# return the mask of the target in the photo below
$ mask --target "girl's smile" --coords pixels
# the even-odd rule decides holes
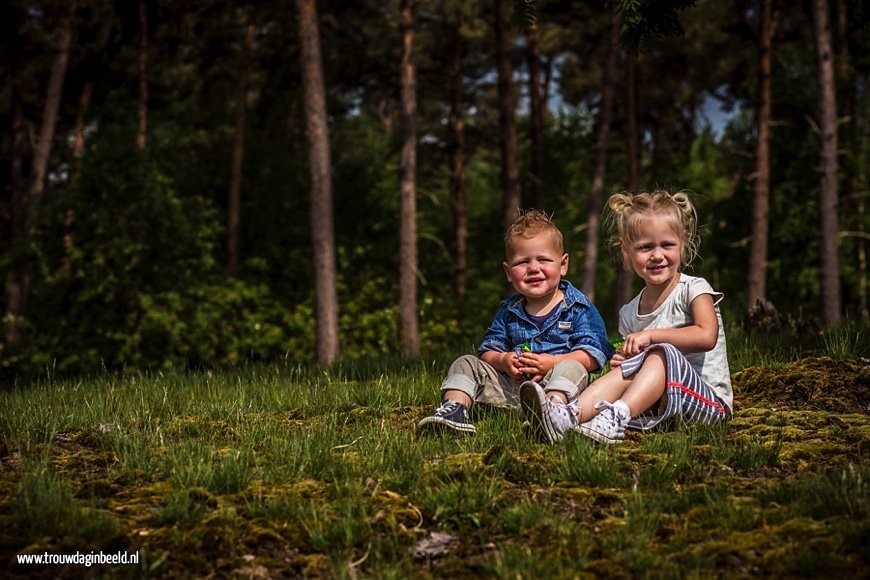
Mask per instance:
[[[623,243],[623,251],[628,259],[637,275],[644,280],[647,286],[661,287],[666,286],[678,275],[681,261],[681,239],[668,220],[654,215],[648,215],[640,226],[637,238],[629,244]]]

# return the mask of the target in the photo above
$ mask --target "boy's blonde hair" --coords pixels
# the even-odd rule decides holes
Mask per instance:
[[[651,215],[661,216],[668,220],[681,242],[681,266],[688,266],[697,255],[700,241],[697,231],[697,214],[687,192],[683,190],[672,194],[661,189],[650,192],[630,193],[620,193],[612,195],[607,202],[612,215],[609,221],[610,243],[619,248],[623,243],[628,247],[638,239],[640,227],[645,218]]]
[[[506,229],[504,240],[506,257],[510,258],[514,250],[513,240],[517,238],[531,239],[543,232],[549,232],[559,254],[564,254],[564,243],[562,233],[552,220],[551,216],[540,210],[520,210],[512,224]]]

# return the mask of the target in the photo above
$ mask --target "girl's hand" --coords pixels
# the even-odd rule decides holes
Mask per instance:
[[[625,341],[621,349],[621,353],[627,358],[635,355],[643,351],[651,345],[653,344],[652,339],[652,332],[647,330],[636,333],[633,333],[626,336]]]
[[[521,366],[521,370],[523,374],[532,377],[529,379],[539,382],[555,364],[556,360],[553,355],[542,353],[524,352],[517,358]]]
[[[615,368],[619,367],[626,358],[621,352],[621,350],[616,352],[610,360],[610,364],[611,368]]]

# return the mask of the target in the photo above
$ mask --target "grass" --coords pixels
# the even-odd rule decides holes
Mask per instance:
[[[73,381],[52,379],[0,393],[0,567],[4,574],[80,575],[85,569],[28,568],[15,564],[15,553],[139,550],[142,559],[136,568],[102,565],[87,571],[100,576],[224,576],[277,575],[315,577],[658,577],[867,575],[870,570],[870,460],[870,423],[867,405],[866,327],[849,326],[816,337],[811,346],[785,346],[788,342],[735,334],[736,364],[732,362],[737,404],[734,419],[724,426],[683,425],[671,430],[631,434],[622,446],[602,446],[579,435],[551,447],[528,438],[514,412],[478,412],[476,437],[415,437],[413,424],[433,410],[446,361],[343,364],[327,370],[291,365],[249,366],[226,372],[127,373]],[[448,534],[449,542],[431,551],[417,549],[434,533]],[[759,348],[766,349],[761,364],[750,364]]]

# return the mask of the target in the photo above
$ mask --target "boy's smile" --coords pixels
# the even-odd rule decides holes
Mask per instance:
[[[526,297],[526,309],[532,314],[551,305],[558,292],[561,277],[567,274],[568,266],[568,255],[560,252],[549,233],[542,233],[531,238],[515,237],[512,243],[512,254],[503,265],[507,279],[516,291]]]

